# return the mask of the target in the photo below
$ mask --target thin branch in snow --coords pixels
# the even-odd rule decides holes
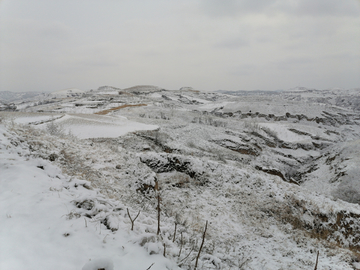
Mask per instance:
[[[176,232],[177,228],[177,224],[175,221],[175,227],[174,231],[173,242],[175,242]]]
[[[133,220],[131,217],[128,209],[127,207],[127,212],[132,225],[131,228],[132,231],[133,229],[135,220],[136,220],[140,213],[140,209],[139,211],[135,218]]]
[[[203,247],[204,242],[207,229],[208,221],[206,221],[205,229],[204,231],[201,245],[196,259],[194,270],[197,268],[198,260],[200,256],[201,251]]]
[[[180,257],[182,249],[183,243],[183,233],[181,232],[180,246],[180,249],[178,257]]]
[[[182,262],[189,257],[191,253],[194,249],[192,248],[187,256],[186,256],[179,262],[181,263]],[[180,264],[177,265],[180,266]]]
[[[160,199],[161,201],[160,196],[160,194],[158,194],[157,197],[157,201],[158,205],[157,203],[158,218],[158,222],[157,235],[161,234],[160,233],[160,215],[161,211],[160,206]]]
[[[319,254],[319,250],[317,253],[316,262],[314,270],[317,270],[318,262]]]

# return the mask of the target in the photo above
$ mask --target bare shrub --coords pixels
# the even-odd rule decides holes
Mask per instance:
[[[59,124],[57,124],[53,121],[52,121],[46,125],[46,130],[49,134],[53,136],[64,137],[65,135],[65,130],[63,126]]]

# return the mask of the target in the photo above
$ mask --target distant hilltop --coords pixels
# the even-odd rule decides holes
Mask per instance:
[[[85,91],[75,88],[69,88],[67,89],[59,90],[51,92],[50,95],[56,97],[70,97],[79,96],[85,93]]]
[[[31,99],[44,93],[39,92],[18,92],[4,91],[0,91],[0,101],[2,101],[4,103],[12,102],[20,100],[24,100]]]

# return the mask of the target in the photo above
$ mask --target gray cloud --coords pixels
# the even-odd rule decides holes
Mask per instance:
[[[220,16],[218,17],[227,16],[235,16],[248,13],[259,13],[276,4],[277,0],[245,0],[241,1],[233,0],[227,0],[223,1],[219,0],[202,0],[201,7],[206,14],[210,16]]]
[[[7,90],[19,91],[32,90],[49,91],[72,87],[86,90],[106,84],[124,88],[137,84],[153,84],[175,90],[186,84],[202,90],[230,89],[270,89],[290,88],[305,82],[308,86],[322,88],[335,86],[347,88],[360,87],[360,50],[360,21],[358,0],[243,0],[203,0],[199,1],[187,0],[178,1],[158,0],[121,1],[69,0],[56,1],[42,0],[1,0],[0,5],[0,91]]]
[[[273,67],[281,71],[288,70],[298,70],[307,69],[314,64],[317,60],[317,59],[306,57],[291,57],[289,58],[277,61],[272,63]]]
[[[299,0],[292,5],[289,9],[295,14],[313,16],[325,15],[330,16],[356,16],[360,15],[360,2],[357,0],[341,0],[343,1],[335,0]]]
[[[235,38],[224,40],[216,44],[217,47],[222,47],[232,49],[240,49],[238,48],[249,46],[250,44],[249,40],[247,40],[241,37],[237,37],[239,38]]]
[[[210,16],[220,17],[227,16],[235,16],[240,15],[266,13],[270,15],[275,13],[273,12],[288,13],[299,16],[320,16],[324,15],[333,16],[356,16],[360,15],[360,2],[357,0],[298,0],[291,1],[285,0],[241,0],[243,1],[231,0],[222,1],[220,0],[202,0],[201,7],[205,13]]]

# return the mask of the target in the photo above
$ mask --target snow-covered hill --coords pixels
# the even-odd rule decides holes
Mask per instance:
[[[22,262],[16,265],[14,259],[20,254],[12,247],[18,243],[16,232],[8,233],[13,224],[37,224],[32,216],[38,216],[60,205],[66,205],[66,214],[57,209],[42,222],[51,224],[60,219],[56,229],[43,230],[44,237],[35,248],[46,246],[60,248],[67,242],[76,241],[76,245],[94,246],[91,253],[81,252],[76,259],[71,252],[48,261],[66,260],[77,269],[98,269],[146,269],[154,262],[150,269],[194,269],[201,244],[206,220],[208,225],[197,269],[313,269],[319,251],[318,269],[358,269],[360,242],[360,190],[359,177],[360,136],[359,91],[338,90],[292,89],[288,91],[265,92],[211,93],[195,91],[189,87],[171,91],[153,86],[137,86],[125,89],[105,86],[96,90],[55,99],[50,96],[34,103],[17,103],[17,111],[0,111],[2,122],[2,167],[9,172],[8,177],[1,178],[3,188],[0,199],[7,202],[3,208],[3,233],[10,245],[1,245],[1,250],[10,255],[2,260],[5,265],[19,269],[26,264]],[[31,248],[32,229],[22,235],[30,240],[24,243],[21,253]],[[131,249],[142,259],[134,260],[121,249]],[[133,219],[140,211],[132,232],[130,215]],[[63,231],[67,236],[55,236],[54,230]],[[103,264],[90,266],[94,259]],[[24,203],[29,205],[24,212]],[[22,169],[30,173],[19,173]]]
[[[0,101],[7,103],[17,101],[21,101],[34,98],[40,95],[42,95],[42,93],[38,92],[18,92],[4,91],[0,91]]]
[[[70,89],[66,89],[54,91],[50,93],[50,96],[59,98],[70,97],[75,97],[80,96],[85,93],[85,91],[74,88],[68,88]]]

